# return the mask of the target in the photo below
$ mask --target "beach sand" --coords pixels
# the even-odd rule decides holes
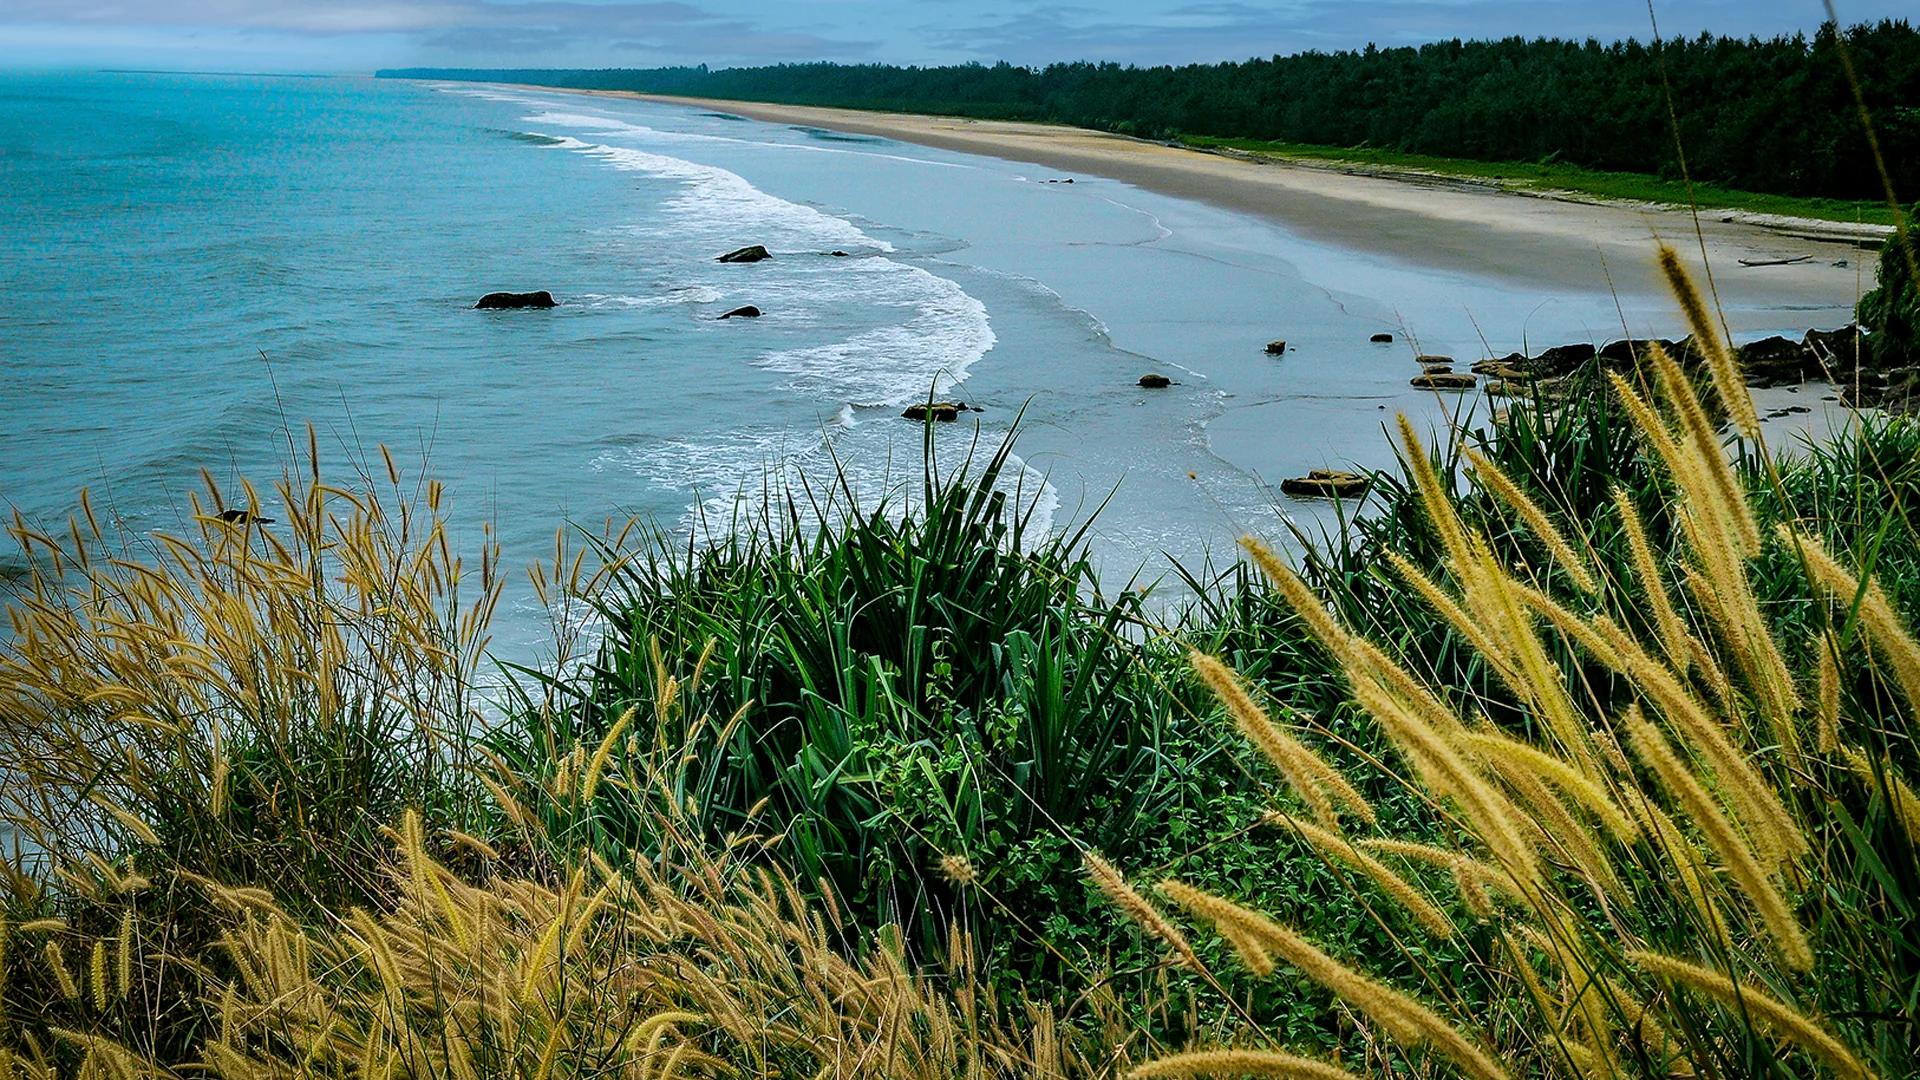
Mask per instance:
[[[940,148],[1040,165],[1068,176],[1076,172],[1109,178],[1152,191],[1261,216],[1309,239],[1394,257],[1413,265],[1524,282],[1531,287],[1569,288],[1645,296],[1664,293],[1651,257],[1656,240],[1666,240],[1698,269],[1703,247],[1716,290],[1739,297],[1741,308],[1848,307],[1871,285],[1881,229],[1800,219],[1774,219],[1724,210],[1694,214],[1671,207],[1543,196],[1421,174],[1388,175],[1206,152],[1064,126],[589,91],[720,111],[762,121],[880,136]],[[1738,261],[1812,257],[1794,265],[1748,267]],[[1733,331],[1744,330],[1735,313]]]

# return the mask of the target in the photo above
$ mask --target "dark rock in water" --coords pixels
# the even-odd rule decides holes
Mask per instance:
[[[1150,373],[1141,376],[1137,381],[1137,385],[1144,388],[1165,388],[1171,385],[1171,380],[1165,375],[1154,373]]]
[[[717,261],[724,263],[752,263],[772,258],[769,252],[763,245],[751,245],[727,253],[718,257]]]
[[[229,524],[244,525],[266,525],[275,523],[274,519],[256,516],[244,509],[231,508],[223,510],[217,515],[220,520]]]
[[[723,320],[737,317],[748,318],[756,318],[762,315],[761,309],[753,305],[745,305],[722,314],[717,318]]]
[[[1452,365],[1453,357],[1447,355],[1431,354],[1419,354],[1414,357],[1415,362],[1423,366],[1438,365]]]
[[[1794,384],[1822,376],[1822,370],[1813,349],[1804,344],[1776,335],[1739,346],[1735,354],[1747,385],[1766,387]]]
[[[1435,390],[1468,390],[1476,385],[1477,377],[1471,374],[1435,373],[1416,376],[1409,383],[1416,388]]]
[[[1868,360],[1865,345],[1865,336],[1855,324],[1832,330],[1810,329],[1803,338],[1803,344],[1813,352],[1817,360],[1823,361],[1828,365],[1852,365],[1858,360]]]
[[[938,422],[955,422],[960,412],[969,411],[970,407],[963,402],[929,402],[911,405],[903,411],[902,416],[907,419],[924,422],[930,418]]]
[[[1272,355],[1277,355],[1284,354],[1287,349],[1287,343],[1283,338],[1269,342],[1265,347],[1265,353]]]
[[[1528,377],[1532,371],[1529,360],[1522,354],[1515,352],[1499,358],[1487,358],[1476,362],[1470,368],[1471,372],[1500,378]]]
[[[1598,350],[1590,343],[1577,343],[1550,348],[1529,361],[1531,368],[1544,375],[1562,375],[1570,373],[1596,356]]]
[[[1507,381],[1525,381],[1534,377],[1532,370],[1504,359],[1487,359],[1475,363],[1470,369],[1473,373]],[[1523,357],[1521,363],[1525,362]]]
[[[1423,374],[1428,375],[1452,374],[1452,365],[1443,364],[1432,364],[1423,366]]]
[[[1383,332],[1371,335],[1370,342],[1375,343],[1389,343],[1393,342],[1394,338],[1393,334]]]
[[[522,293],[506,292],[497,292],[486,294],[474,305],[475,309],[501,310],[508,309],[539,308],[552,308],[558,305],[550,291],[540,291]]]
[[[1351,498],[1364,494],[1370,484],[1370,478],[1362,474],[1333,470],[1313,470],[1305,477],[1283,479],[1279,487],[1284,494],[1299,497],[1326,497]]]
[[[849,253],[843,250],[839,250],[835,249],[828,254],[833,257],[848,257]]]
[[[1601,359],[1615,365],[1632,365],[1650,360],[1652,346],[1657,345],[1670,356],[1674,356],[1678,343],[1665,339],[1623,339],[1607,343],[1597,353]]]

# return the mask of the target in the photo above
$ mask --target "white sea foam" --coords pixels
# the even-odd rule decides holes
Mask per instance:
[[[847,512],[849,495],[832,470],[843,470],[853,503],[868,514],[884,508],[893,518],[918,510],[921,496],[920,433],[906,424],[828,425],[812,432],[789,429],[742,429],[694,439],[666,439],[644,446],[626,447],[604,453],[592,464],[595,471],[626,470],[656,485],[695,492],[699,498],[680,519],[679,530],[702,540],[722,539],[737,529],[784,523],[761,520],[766,501],[790,491],[800,495],[803,528],[820,524],[814,510],[824,510],[826,518],[838,519]],[[1050,534],[1061,499],[1053,484],[1015,455],[1010,455],[996,485],[1022,513],[1030,514],[1029,545]],[[959,460],[962,443],[974,437],[971,431],[938,432],[952,446],[942,460]]]
[[[819,210],[770,195],[729,170],[635,148],[585,142],[561,135],[554,148],[594,157],[615,168],[682,183],[681,190],[662,204],[684,229],[719,236],[759,235],[771,250],[806,250],[832,246],[891,252],[892,244],[869,237],[851,223]]]
[[[565,127],[588,133],[670,143],[730,144],[768,150],[860,156],[942,168],[970,168],[962,164],[869,150],[824,146],[811,143],[771,141],[657,128],[608,116],[555,110],[533,114],[522,119],[524,123],[546,127]],[[528,99],[527,104],[540,104]]]
[[[901,405],[945,393],[965,378],[968,369],[997,342],[984,305],[955,283],[923,269],[887,259],[865,260],[838,287],[855,289],[866,304],[905,309],[913,312],[904,321],[858,333],[839,342],[765,353],[755,362],[768,369],[796,376],[790,388],[864,406]]]
[[[716,303],[724,297],[723,290],[703,284],[673,288],[662,294],[646,296],[628,295],[582,294],[577,298],[587,306],[595,308],[617,307],[630,308],[665,306],[683,304]]]

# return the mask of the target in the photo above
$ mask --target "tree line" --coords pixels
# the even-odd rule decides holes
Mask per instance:
[[[1193,135],[1393,150],[1491,161],[1562,162],[1591,168],[1679,177],[1675,132],[1694,179],[1758,192],[1857,199],[1884,197],[1839,53],[1843,34],[1830,23],[1815,34],[1745,39],[1708,35],[1658,44],[1543,39],[1451,40],[1413,47],[1305,53],[1239,62],[1150,67],[1080,62],[1030,68],[1005,63],[940,66],[816,63],[721,69],[700,66],[647,69],[408,69],[380,72],[383,76],[524,83],[569,88],[621,90],[782,103],[1055,122],[1159,139]],[[1920,31],[1903,19],[1848,27],[1843,33],[1893,176],[1903,198],[1920,190]]]

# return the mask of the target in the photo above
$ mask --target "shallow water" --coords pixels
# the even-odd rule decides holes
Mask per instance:
[[[0,500],[38,522],[63,523],[82,485],[127,533],[180,528],[199,470],[271,481],[286,460],[286,425],[319,424],[323,456],[338,468],[383,444],[447,482],[456,519],[493,522],[511,565],[542,557],[557,525],[641,514],[675,530],[724,519],[766,480],[816,474],[838,459],[868,498],[919,470],[921,430],[897,414],[932,391],[985,409],[937,432],[943,456],[957,459],[975,434],[996,442],[1022,410],[1019,482],[1049,520],[1072,521],[1112,496],[1094,531],[1105,572],[1115,583],[1226,549],[1242,531],[1281,535],[1280,514],[1325,517],[1325,507],[1283,499],[1266,485],[1316,466],[1388,461],[1383,425],[1399,409],[1435,425],[1478,399],[1411,390],[1414,349],[1471,360],[1524,347],[1676,330],[1663,297],[1554,293],[1312,244],[1273,224],[1081,175],[1069,186],[1043,168],[850,135],[752,122],[704,110],[525,90],[365,80],[90,74],[0,76],[0,348]],[[514,588],[495,639],[502,654],[534,660],[548,631],[527,587]],[[553,311],[474,312],[473,299],[495,289],[551,289],[563,303]],[[1783,309],[1740,320],[1793,333],[1842,313]],[[713,256],[755,242],[775,252],[767,263],[723,266]],[[1147,370],[1177,380],[1162,392],[1132,385]],[[742,303],[765,310],[758,320],[714,318]],[[1293,346],[1281,359],[1262,352],[1273,337]]]

